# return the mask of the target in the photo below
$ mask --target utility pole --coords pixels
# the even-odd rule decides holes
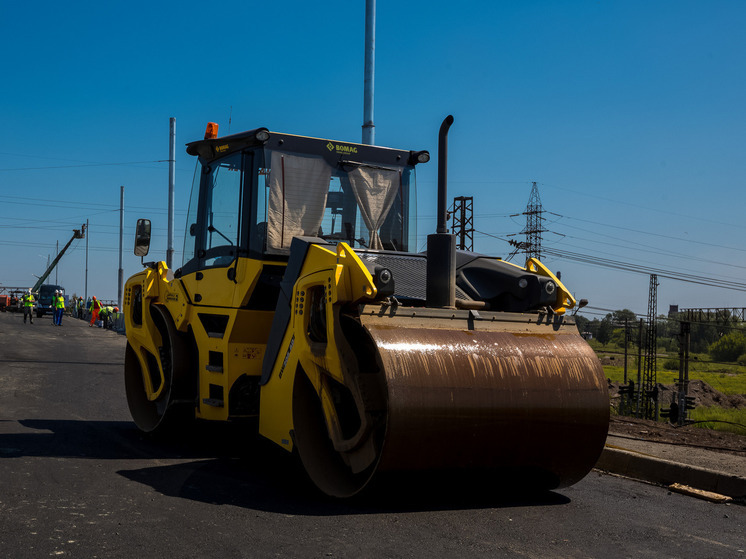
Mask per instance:
[[[644,318],[639,318],[638,341],[638,348],[637,371],[636,400],[635,416],[640,418],[642,386],[642,356],[643,338]]]
[[[678,413],[676,418],[674,418],[679,426],[683,426],[686,422],[687,418],[687,413],[690,408],[688,396],[689,374],[689,356],[691,340],[691,323],[683,320],[680,324],[679,345],[679,377],[677,383],[677,409]]]
[[[366,0],[365,5],[365,44],[364,67],[364,120],[362,136],[362,144],[375,145],[375,128],[373,120],[374,108],[374,89],[375,67],[375,29],[376,7],[376,0]]]
[[[626,385],[628,381],[628,342],[629,338],[628,325],[628,318],[625,318],[624,321],[624,384]]]
[[[651,274],[650,279],[648,313],[647,320],[648,324],[646,333],[645,344],[645,364],[643,374],[641,390],[643,394],[642,416],[647,419],[658,420],[657,374],[656,354],[657,350],[657,286],[659,285],[656,274]]]
[[[89,241],[90,234],[89,231],[89,221],[87,218],[86,223],[86,242],[85,265],[85,287],[84,296],[86,303],[88,298],[87,292],[88,286],[88,263]]]
[[[119,309],[122,309],[123,295],[123,282],[124,278],[123,263],[123,218],[124,212],[123,208],[124,204],[124,186],[120,186],[120,215],[119,248],[119,259],[118,282],[118,296],[117,300]]]
[[[170,124],[169,162],[169,177],[168,200],[168,239],[166,261],[168,269],[173,269],[173,258],[174,248],[173,244],[174,236],[174,201],[175,179],[175,149],[176,121],[174,117],[170,117]]]
[[[59,285],[58,276],[58,267],[55,267],[55,284]],[[60,255],[59,254],[59,240],[57,240],[56,243],[56,256]]]
[[[624,318],[624,374],[623,387],[620,387],[620,398],[619,411],[620,415],[626,415],[630,413],[632,409],[632,402],[634,398],[633,383],[628,383],[628,353],[629,331],[629,323],[628,318]]]

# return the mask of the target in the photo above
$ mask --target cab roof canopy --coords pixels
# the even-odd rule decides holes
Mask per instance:
[[[272,149],[321,156],[331,163],[343,162],[387,165],[399,167],[418,164],[418,155],[428,152],[401,150],[383,147],[273,132],[264,127],[223,137],[205,139],[188,143],[186,150],[189,155],[198,156],[201,160],[208,162],[234,152],[261,146]]]

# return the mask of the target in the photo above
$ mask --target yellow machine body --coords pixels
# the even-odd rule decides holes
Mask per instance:
[[[413,153],[256,131],[189,144],[188,152],[199,156],[203,176],[195,182],[186,239],[194,238],[195,248],[180,270],[170,271],[163,262],[152,263],[125,283],[124,312],[128,343],[125,364],[126,393],[133,418],[142,430],[188,429],[190,418],[220,421],[256,417],[260,434],[299,457],[313,482],[326,494],[345,497],[361,491],[379,472],[462,471],[528,472],[536,488],[553,488],[575,483],[591,469],[603,448],[609,421],[608,391],[600,364],[566,312],[577,304],[567,288],[539,260],[531,259],[524,268],[473,253],[459,253],[454,307],[430,307],[424,294],[426,255],[388,249],[406,247],[407,188],[413,188]],[[309,227],[306,175],[311,185],[333,184],[325,198],[325,213]],[[215,195],[225,183],[242,210],[233,216]],[[378,197],[388,198],[379,220],[367,206]],[[293,207],[293,196],[306,198]],[[373,161],[360,171],[361,161]]]

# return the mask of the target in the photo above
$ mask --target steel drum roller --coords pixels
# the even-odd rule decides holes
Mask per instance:
[[[522,322],[500,319],[472,321],[422,317],[390,316],[372,312],[361,314],[361,322],[374,349],[386,393],[385,429],[377,430],[377,460],[369,469],[353,476],[342,476],[342,464],[329,455],[335,451],[318,436],[319,422],[302,427],[296,419],[297,439],[307,470],[316,483],[330,494],[347,496],[361,490],[377,472],[491,471],[523,474],[531,489],[552,489],[573,484],[589,473],[603,449],[609,422],[608,389],[601,365],[588,344],[580,337],[574,324],[528,323],[526,315],[516,315]]]
[[[556,332],[541,326],[553,333],[459,330],[368,325],[368,330],[375,341],[384,367],[388,397],[388,425],[379,470],[526,468],[547,472],[549,488],[571,485],[588,473],[601,453],[607,433],[609,413],[607,385],[600,363],[584,340],[575,332]]]

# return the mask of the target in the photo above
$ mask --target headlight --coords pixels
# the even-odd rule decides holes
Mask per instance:
[[[393,295],[395,290],[393,274],[388,268],[377,266],[374,271],[374,281],[378,293],[378,297],[384,297]]]

